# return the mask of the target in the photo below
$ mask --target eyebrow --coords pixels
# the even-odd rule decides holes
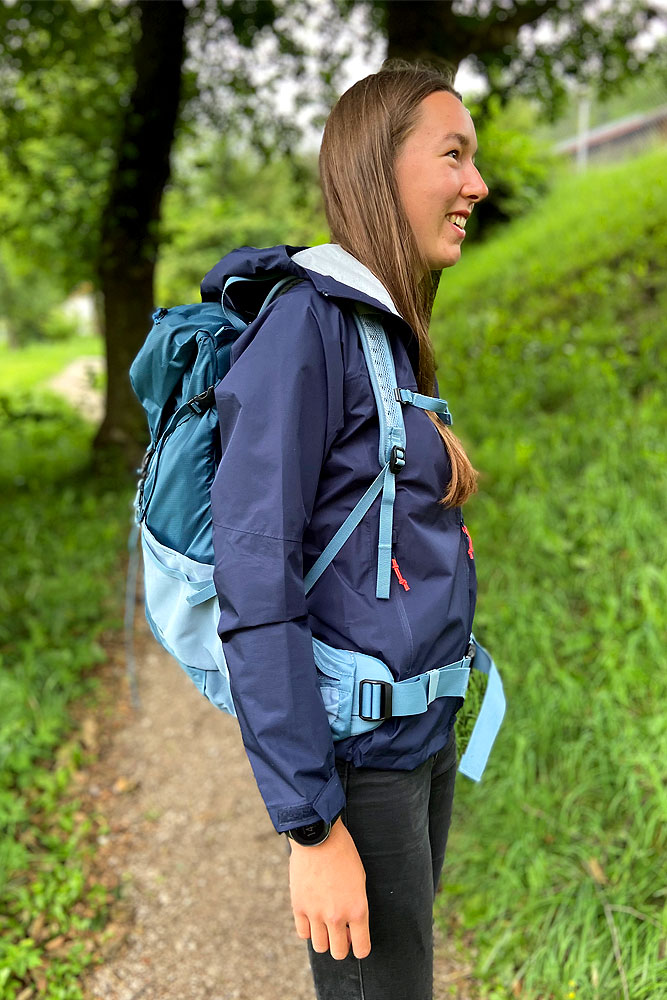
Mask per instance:
[[[471,143],[468,137],[461,133],[453,132],[443,135],[443,142],[456,141],[465,149],[471,148]]]

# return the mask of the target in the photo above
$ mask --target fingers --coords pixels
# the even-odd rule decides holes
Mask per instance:
[[[297,936],[304,941],[310,938],[310,923],[306,915],[302,913],[298,913],[294,911],[294,917]]]
[[[328,926],[329,949],[332,957],[337,960],[342,960],[348,955],[350,944],[347,931],[348,931],[347,924],[343,923],[335,923]]]
[[[325,953],[329,950],[333,959],[340,960],[345,958],[349,951],[349,944],[346,925],[318,923],[312,922],[310,926],[310,935],[313,950],[318,953]]]
[[[347,957],[351,946],[355,957],[364,958],[368,956],[371,950],[369,930],[367,917],[353,924],[332,923],[328,925],[322,922],[310,922],[306,916],[302,914],[294,915],[297,936],[303,940],[310,938],[314,952],[325,953],[329,951],[334,959],[341,960]]]
[[[371,948],[368,917],[368,912],[364,917],[357,921],[351,921],[349,925],[349,930],[353,952],[356,958],[361,959],[365,958],[370,954]]]
[[[318,953],[324,953],[329,950],[329,936],[326,924],[319,922],[313,922],[311,925],[311,932],[310,934],[313,950]]]

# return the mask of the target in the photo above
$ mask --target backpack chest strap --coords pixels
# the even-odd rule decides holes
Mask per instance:
[[[400,402],[409,404],[421,409],[439,413],[444,423],[448,425],[453,424],[452,416],[449,410],[447,401],[442,399],[421,394],[408,389],[396,387],[394,391],[396,399]]]

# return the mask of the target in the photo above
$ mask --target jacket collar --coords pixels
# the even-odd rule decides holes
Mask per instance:
[[[363,264],[339,245],[330,243],[299,250],[291,256],[292,262],[308,272],[308,276],[315,287],[323,294],[363,301],[399,316],[398,312],[387,290],[378,278]]]

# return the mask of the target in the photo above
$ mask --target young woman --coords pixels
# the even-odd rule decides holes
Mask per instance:
[[[222,455],[212,494],[220,631],[245,746],[275,829],[290,836],[290,888],[297,934],[307,940],[318,1000],[429,1000],[432,995],[432,907],[445,852],[456,772],[454,723],[461,697],[437,697],[420,715],[388,716],[370,731],[334,740],[330,723],[337,696],[314,662],[317,643],[382,660],[397,682],[465,657],[474,614],[475,576],[472,547],[459,509],[475,488],[475,474],[461,445],[437,413],[405,405],[405,464],[397,471],[391,542],[392,574],[388,596],[377,597],[379,497],[309,592],[303,578],[378,473],[378,410],[353,311],[363,308],[379,316],[390,343],[399,388],[437,397],[429,320],[441,270],[458,262],[470,212],[488,191],[474,163],[476,140],[473,122],[447,76],[430,68],[388,64],[347,91],[328,117],[320,157],[321,179],[333,244],[311,248],[240,249],[225,257],[201,284],[204,300],[219,300],[228,277],[300,279],[254,320],[232,348],[232,368],[217,389]],[[237,311],[254,316],[267,291],[257,280],[238,284],[229,291]]]

